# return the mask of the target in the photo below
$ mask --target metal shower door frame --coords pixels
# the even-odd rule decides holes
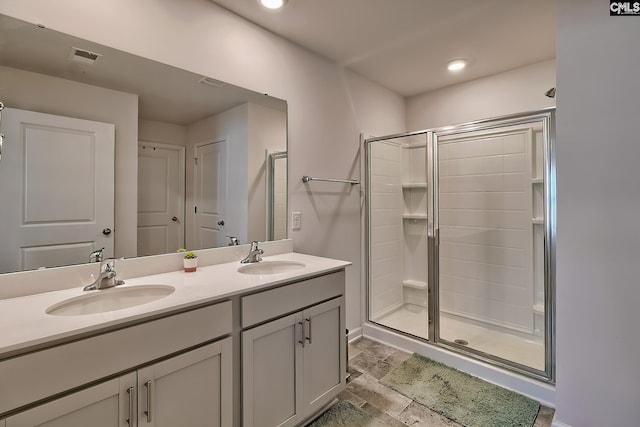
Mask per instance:
[[[555,170],[555,107],[541,110],[510,115],[457,125],[437,128],[428,130],[430,137],[427,144],[428,158],[427,167],[432,169],[428,173],[428,248],[429,328],[429,341],[433,344],[519,373],[550,384],[555,384],[555,269],[556,213]],[[541,122],[543,129],[544,178],[544,277],[545,313],[544,317],[545,331],[544,341],[545,367],[543,371],[446,340],[440,337],[439,304],[439,242],[440,238],[438,197],[439,185],[438,138],[452,135],[484,130],[498,129],[507,126],[520,125]]]
[[[426,135],[427,151],[426,161],[427,179],[427,235],[428,289],[428,340],[394,329],[399,333],[454,352],[513,371],[528,377],[551,384],[555,384],[555,252],[556,230],[555,131],[555,107],[540,110],[504,116],[452,126],[448,126],[418,131],[364,139],[363,144],[364,151],[365,213],[365,231],[364,242],[366,250],[365,257],[366,305],[366,321],[371,322],[370,264],[371,254],[370,236],[371,228],[371,203],[370,199],[371,179],[371,165],[370,144],[381,141],[421,135]],[[439,323],[439,243],[438,192],[438,137],[458,133],[492,129],[507,126],[534,123],[542,123],[543,128],[544,174],[544,246],[545,342],[545,370],[543,371],[445,340],[440,337]]]

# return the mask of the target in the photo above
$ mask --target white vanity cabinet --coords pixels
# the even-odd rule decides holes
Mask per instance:
[[[256,427],[295,426],[306,420],[334,399],[337,394],[344,389],[346,376],[345,354],[344,271],[248,296],[242,299],[243,314],[242,349],[242,387],[243,427]],[[276,317],[278,313],[285,316]]]
[[[230,337],[156,364],[138,370],[138,427],[166,427],[185,426],[220,427],[232,425],[232,340]]]
[[[138,426],[142,427],[187,426],[231,426],[232,413],[231,396],[232,383],[231,338],[222,340],[88,388],[25,411],[6,419],[6,427],[30,427],[34,426],[51,427],[123,427]]]
[[[152,427],[175,426],[232,426],[233,412],[233,362],[232,337],[220,338],[232,332],[231,302],[227,301],[38,351],[0,362],[0,409],[25,408],[20,412],[8,416],[4,422],[10,427],[42,425],[49,427],[76,427],[95,426],[126,427],[139,426]]]
[[[49,427],[127,427],[135,425],[136,372],[133,372],[82,390],[25,411],[6,419],[6,427],[30,427],[36,426]],[[1,421],[0,426],[5,427]]]

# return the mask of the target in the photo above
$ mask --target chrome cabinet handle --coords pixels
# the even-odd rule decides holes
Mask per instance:
[[[152,407],[151,409],[152,403],[152,382],[153,381],[149,380],[144,384],[147,390],[146,399],[146,410],[145,408],[144,415],[145,413],[147,419],[147,423],[150,423],[152,420]]]
[[[305,327],[303,322],[298,322],[298,326],[299,324],[301,327],[301,335],[302,339],[297,341],[299,342],[298,343],[302,344],[302,348],[306,347],[305,346]]]
[[[306,317],[305,322],[307,322],[307,332],[306,339],[309,343],[310,345],[312,342],[312,330],[311,319]]]
[[[126,420],[129,425],[133,425],[134,413],[135,401],[134,388],[130,386],[127,390],[127,392],[129,396],[129,418]]]

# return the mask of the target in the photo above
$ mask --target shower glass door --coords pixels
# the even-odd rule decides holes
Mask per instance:
[[[429,326],[427,272],[427,132],[367,140],[365,146],[368,225],[368,276],[369,320],[386,327],[424,339],[429,339]]]
[[[406,134],[365,139],[366,226],[368,321],[396,332],[549,382],[554,380],[554,301],[553,297],[555,222],[554,166],[552,153],[554,111],[544,110],[539,112],[512,116]]]
[[[433,131],[434,185],[433,191],[434,209],[434,265],[436,324],[435,341],[459,350],[517,367],[528,372],[550,375],[550,355],[547,351],[548,332],[550,328],[545,311],[550,293],[546,277],[549,268],[545,246],[549,229],[548,214],[549,204],[545,203],[550,166],[547,154],[549,145],[549,114],[543,114],[456,127]]]

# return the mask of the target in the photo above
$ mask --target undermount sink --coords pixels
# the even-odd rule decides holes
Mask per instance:
[[[239,273],[255,275],[274,274],[284,273],[296,270],[305,267],[304,263],[292,261],[263,261],[255,263],[249,264],[241,267],[237,270]]]
[[[140,285],[120,288],[112,288],[103,290],[93,291],[89,294],[72,298],[50,306],[46,311],[47,314],[57,316],[70,316],[92,314],[113,311],[136,306],[158,300],[167,296],[175,291],[175,287],[164,285]]]

